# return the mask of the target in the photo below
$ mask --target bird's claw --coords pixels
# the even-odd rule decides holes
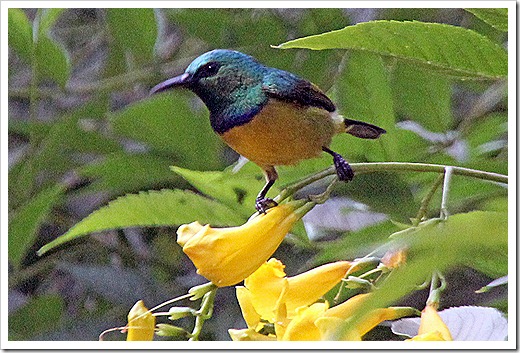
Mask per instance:
[[[265,214],[268,209],[278,206],[277,202],[270,198],[267,198],[263,197],[261,198],[257,198],[255,203],[255,207],[257,211],[261,214]]]
[[[341,181],[345,181],[347,182],[352,180],[354,176],[354,173],[351,167],[347,161],[339,154],[334,152],[333,156],[333,160],[337,175],[339,180]]]

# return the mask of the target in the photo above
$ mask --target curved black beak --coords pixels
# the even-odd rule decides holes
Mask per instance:
[[[172,88],[181,87],[185,87],[188,83],[189,85],[191,77],[188,73],[184,73],[184,74],[171,78],[154,86],[150,91],[150,95],[164,91]]]

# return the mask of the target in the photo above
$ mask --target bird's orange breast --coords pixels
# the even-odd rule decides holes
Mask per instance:
[[[314,107],[305,107],[273,99],[248,123],[235,127],[220,135],[227,144],[240,154],[259,165],[268,166],[295,164],[301,160],[316,157],[322,152],[322,146],[328,146],[335,131],[335,126],[330,114],[326,110]]]

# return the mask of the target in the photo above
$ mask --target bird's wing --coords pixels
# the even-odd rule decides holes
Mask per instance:
[[[270,97],[303,105],[304,106],[313,106],[322,108],[330,112],[335,111],[335,106],[331,100],[315,85],[290,73],[280,70],[273,70],[264,76],[263,86],[262,87],[265,93]]]

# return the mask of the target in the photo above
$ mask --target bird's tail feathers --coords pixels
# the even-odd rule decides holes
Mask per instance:
[[[375,125],[360,121],[344,118],[345,132],[359,138],[368,139],[376,139],[382,134],[386,133],[387,131]]]

